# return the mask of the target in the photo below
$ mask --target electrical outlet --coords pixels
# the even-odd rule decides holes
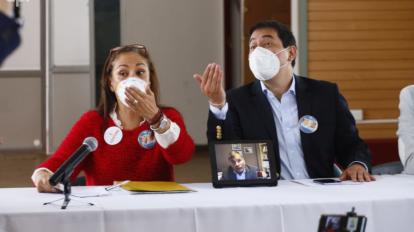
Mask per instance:
[[[33,145],[37,148],[41,147],[41,141],[38,139],[34,139],[33,141]]]

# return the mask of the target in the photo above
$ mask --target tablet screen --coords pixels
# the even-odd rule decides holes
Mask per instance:
[[[266,141],[228,141],[224,142],[218,142],[213,144],[211,149],[210,156],[213,156],[211,160],[212,162],[213,185],[215,183],[219,185],[227,186],[259,185],[272,183],[276,180],[274,170],[273,154],[272,149],[269,149],[270,144]]]

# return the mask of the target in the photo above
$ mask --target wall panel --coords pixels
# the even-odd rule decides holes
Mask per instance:
[[[364,119],[396,119],[399,114],[398,106],[400,90],[405,86],[414,83],[414,1],[356,0],[310,0],[308,4],[308,72],[310,77],[337,83],[342,93],[346,98],[351,109],[363,109]],[[389,123],[387,124],[358,124],[362,138],[396,138],[397,123]]]

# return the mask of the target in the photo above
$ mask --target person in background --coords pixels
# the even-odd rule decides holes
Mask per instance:
[[[400,93],[400,100],[399,104],[400,114],[398,122],[398,129],[397,133],[398,137],[398,146],[400,159],[404,167],[404,173],[409,174],[414,174],[414,85],[410,85],[402,89]]]
[[[0,68],[5,60],[20,46],[21,42],[20,30],[22,26],[20,16],[21,4],[14,4],[14,2],[4,0],[0,0]],[[13,18],[9,14],[10,8],[13,8]]]
[[[85,173],[86,185],[111,185],[115,181],[123,180],[142,181],[174,181],[173,165],[183,163],[191,159],[195,147],[192,139],[187,132],[182,117],[178,111],[170,107],[161,107],[158,102],[159,88],[157,73],[148,51],[145,46],[136,44],[111,49],[103,69],[101,80],[101,91],[100,102],[97,108],[85,113],[75,124],[54,154],[37,168],[32,175],[32,180],[39,192],[57,192],[56,187],[49,185],[49,179],[60,166],[82,143],[86,137],[95,137],[99,143],[98,148],[83,160],[76,168],[72,176],[73,181],[81,170]]]
[[[249,50],[249,67],[257,80],[235,89],[225,92],[223,85],[223,72],[219,64],[208,64],[202,75],[196,73],[194,77],[198,82],[202,93],[208,97],[210,108],[208,123],[207,135],[210,142],[220,139],[226,140],[241,139],[255,140],[260,139],[273,141],[276,158],[277,173],[283,179],[325,178],[334,176],[334,165],[335,161],[345,169],[340,177],[343,180],[362,181],[370,181],[375,179],[369,173],[371,162],[371,157],[368,147],[361,139],[358,134],[354,119],[348,108],[346,101],[340,93],[336,84],[312,79],[295,75],[293,71],[297,52],[296,40],[288,27],[278,21],[264,21],[256,24],[250,29]]]

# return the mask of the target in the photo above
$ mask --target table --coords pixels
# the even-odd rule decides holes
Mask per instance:
[[[280,181],[278,187],[233,188],[214,189],[210,183],[184,184],[196,190],[195,193],[167,194],[141,194],[137,195],[123,194],[114,194],[109,196],[86,198],[81,199],[97,204],[92,206],[71,202],[66,210],[61,210],[59,204],[43,206],[42,203],[55,199],[61,195],[51,194],[40,194],[33,188],[6,188],[0,189],[0,232],[29,231],[33,232],[64,231],[70,232],[79,231],[155,231],[176,231],[185,232],[190,231],[205,232],[209,231],[220,232],[235,231],[239,232],[266,231],[297,232],[316,232],[320,214],[344,214],[355,205],[357,213],[368,217],[367,232],[413,231],[414,225],[414,176],[404,175],[377,176],[377,181],[358,185],[314,186],[306,186],[288,181]],[[87,188],[91,189],[100,187],[72,187],[76,189]]]

